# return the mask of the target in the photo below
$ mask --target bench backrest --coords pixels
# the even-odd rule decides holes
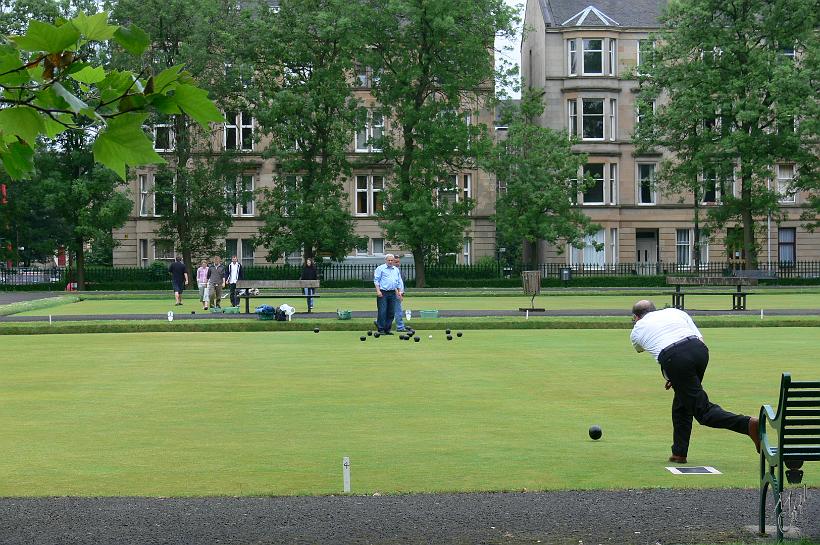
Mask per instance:
[[[685,285],[708,286],[712,285],[717,286],[757,285],[757,279],[744,277],[730,277],[716,276],[712,277],[698,276],[669,276],[665,279],[668,285]]]
[[[779,446],[784,459],[820,460],[820,381],[794,381],[789,373],[784,373],[781,381],[780,404],[777,411],[783,415],[779,432]]]
[[[237,288],[261,288],[284,289],[319,288],[319,280],[241,280],[237,282]]]
[[[735,270],[731,273],[734,277],[741,278],[770,279],[777,278],[777,274],[773,271],[769,270],[751,270],[743,269],[741,270]]]

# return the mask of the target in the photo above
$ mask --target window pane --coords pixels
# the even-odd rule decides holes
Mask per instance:
[[[676,229],[676,262],[680,265],[690,265],[689,239],[689,229]]]
[[[650,204],[654,203],[653,189],[654,179],[654,164],[643,164],[639,166],[640,188],[639,203],[644,204]]]
[[[796,259],[796,228],[780,228],[778,231],[779,247],[778,251],[779,255],[779,261],[783,263],[793,263]]]
[[[595,184],[587,189],[583,195],[583,200],[584,204],[602,204],[604,201],[604,164],[592,164],[585,166],[584,171],[585,175],[593,177],[595,180]]]
[[[373,253],[376,254],[383,254],[384,252],[384,239],[380,238],[374,238],[372,239],[373,247]]]
[[[584,74],[603,74],[603,47],[602,49],[603,40],[597,39],[593,40],[587,39],[583,41],[583,70]]]
[[[582,112],[583,120],[583,138],[588,139],[604,139],[604,132],[603,99],[583,99],[583,108]]]
[[[577,61],[576,40],[568,40],[569,52],[569,74],[574,75],[577,73]]]

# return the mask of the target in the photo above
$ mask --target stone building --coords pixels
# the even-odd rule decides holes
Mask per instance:
[[[590,245],[582,249],[565,248],[562,254],[543,243],[541,249],[543,261],[598,266],[615,263],[671,263],[685,266],[693,263],[694,240],[693,195],[665,195],[655,189],[653,180],[663,156],[659,154],[638,155],[630,141],[639,113],[636,109],[637,81],[628,77],[651,45],[648,36],[659,28],[659,17],[666,4],[666,0],[527,0],[524,24],[528,30],[521,44],[522,76],[528,85],[543,89],[546,109],[541,120],[543,126],[576,134],[581,141],[576,149],[589,155],[586,171],[599,182],[578,197],[578,202],[588,216],[602,227],[594,239],[605,246],[603,252]],[[788,219],[779,225],[769,221],[760,242],[760,263],[818,260],[820,256],[820,233],[809,233],[802,228],[799,219],[807,194],[786,194],[781,202]],[[724,246],[724,236],[716,235],[701,248],[701,262],[724,262],[742,257],[739,251]],[[776,164],[777,184],[787,187],[793,174],[793,164]],[[713,206],[720,198],[719,192],[707,185],[701,209]]]

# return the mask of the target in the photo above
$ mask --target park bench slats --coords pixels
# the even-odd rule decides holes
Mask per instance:
[[[305,288],[320,288],[320,280],[241,280],[237,282],[237,289],[242,290],[239,297],[245,299],[245,312],[250,314],[250,298],[299,298],[312,299],[321,297],[318,295],[306,295],[302,290]],[[254,289],[265,290],[257,295],[251,294],[249,290]],[[297,290],[299,291],[284,292],[281,290]],[[312,309],[308,306],[308,313]]]
[[[771,487],[775,502],[775,521],[781,520],[782,508],[781,496],[784,485],[784,467],[787,461],[794,463],[787,473],[790,482],[799,482],[802,478],[802,464],[808,461],[820,461],[820,381],[792,381],[790,373],[782,373],[778,408],[776,414],[770,405],[762,405],[760,412],[760,484],[759,529],[762,535],[765,530],[765,511],[767,490]],[[776,524],[777,540],[782,542],[783,536],[782,525]],[[798,480],[792,480],[797,475]]]
[[[732,296],[732,310],[746,310],[747,296],[752,292],[744,291],[743,287],[757,284],[757,278],[738,277],[695,276],[667,276],[666,281],[667,285],[675,285],[675,291],[672,295],[672,307],[683,310],[685,306],[685,295],[708,296]],[[736,286],[736,291],[713,290],[709,291],[684,291],[683,288],[688,286],[703,287],[713,286],[717,287]]]

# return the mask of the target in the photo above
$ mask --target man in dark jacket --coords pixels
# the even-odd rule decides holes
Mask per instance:
[[[215,256],[213,262],[210,266],[207,275],[209,291],[210,308],[221,308],[222,289],[224,288],[226,279],[226,268],[221,262],[221,256]]]
[[[189,280],[187,270],[183,262],[181,256],[176,256],[175,260],[169,267],[169,272],[172,276],[172,285],[175,297],[175,306],[182,305],[182,299],[181,298],[184,287],[188,285]]]

